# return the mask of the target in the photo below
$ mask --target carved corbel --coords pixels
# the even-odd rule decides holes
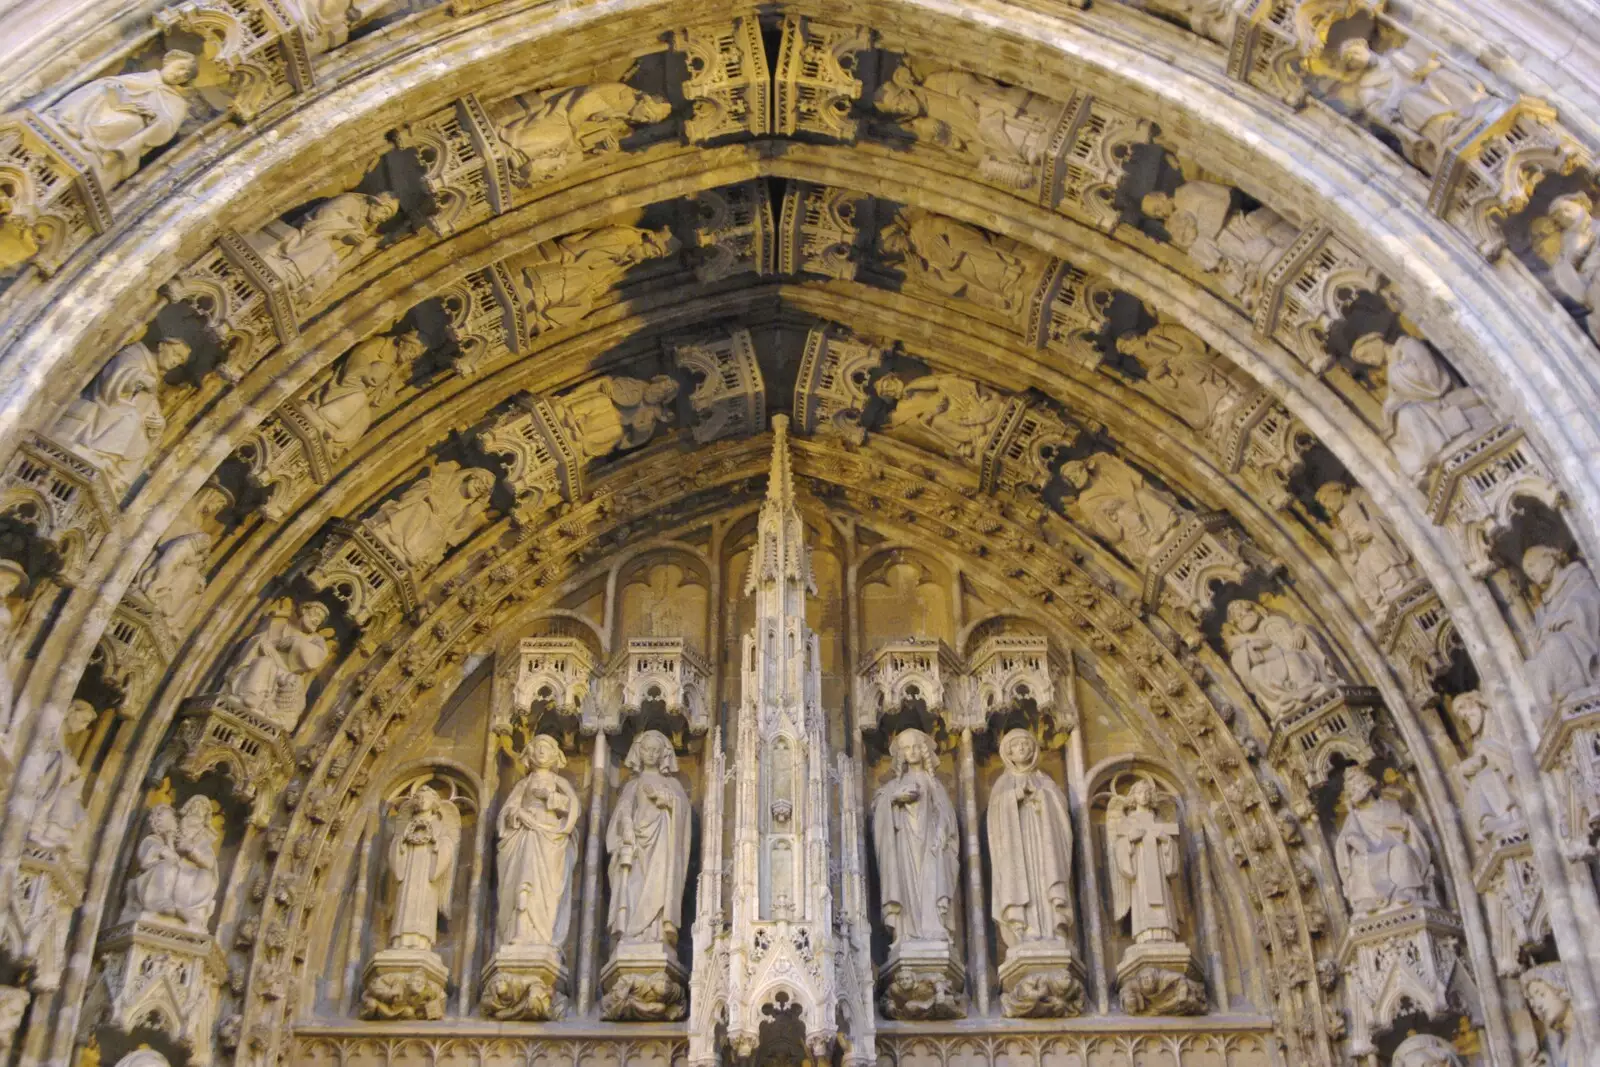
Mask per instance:
[[[834,27],[804,16],[785,16],[773,82],[774,128],[779,135],[808,133],[853,143],[858,123],[850,115],[854,102],[860,99],[863,87],[861,79],[863,62],[870,62],[874,33],[865,27]]]
[[[711,724],[707,688],[711,674],[710,665],[688,642],[680,638],[636,638],[628,641],[620,668],[620,704],[623,716],[636,715],[646,703],[659,701],[669,715],[680,716],[687,722],[690,734],[703,734]]]
[[[182,270],[159,290],[167,302],[189,304],[224,352],[217,369],[225,381],[237,382],[249,369],[281,345],[297,338],[299,326],[288,288],[256,250],[239,233],[226,231],[206,255]]]
[[[598,697],[595,660],[588,647],[579,639],[568,637],[535,637],[522,639],[518,646],[516,675],[512,685],[512,722],[496,722],[493,729],[502,733],[516,727],[532,727],[535,711],[578,719],[590,729],[604,729],[611,733],[616,727],[615,721],[608,725],[606,716],[616,719],[621,710],[617,702],[604,707]]]
[[[748,330],[740,328],[722,335],[703,336],[667,344],[675,366],[699,379],[688,400],[697,420],[691,432],[697,444],[705,444],[727,437],[746,436],[764,431],[767,423],[765,385],[756,357],[755,346]]]
[[[0,277],[30,262],[45,278],[53,274],[73,252],[110,226],[112,218],[106,190],[89,157],[47,117],[25,110],[0,117]]]
[[[500,358],[520,354],[524,349],[529,329],[523,309],[517,300],[510,272],[504,264],[498,262],[474,272],[444,290],[440,296],[450,335],[458,350],[452,365],[456,373],[469,378]]]
[[[1600,690],[1590,689],[1570,695],[1559,703],[1545,723],[1535,755],[1541,768],[1556,779],[1558,799],[1557,822],[1565,850],[1572,858],[1592,855],[1600,835]]]
[[[583,461],[577,449],[562,431],[559,417],[548,400],[522,395],[515,399],[512,410],[499,418],[478,438],[486,452],[507,457],[510,466],[505,477],[517,495],[519,516],[529,519],[563,504],[579,500],[584,493]]]
[[[938,639],[912,638],[885,643],[873,652],[859,672],[855,685],[858,732],[875,729],[882,718],[908,704],[921,703],[931,715],[940,715],[955,709],[952,701],[959,693],[949,684],[962,675],[960,662],[948,646]]]
[[[1372,292],[1387,297],[1387,281],[1346,243],[1325,226],[1313,226],[1304,231],[1266,273],[1254,305],[1254,325],[1258,336],[1279,340],[1315,373],[1320,375],[1332,365],[1334,356],[1327,349],[1328,332],[1364,292]]]
[[[822,432],[835,433],[855,444],[863,443],[867,434],[859,421],[869,400],[868,384],[883,368],[888,349],[857,336],[843,327],[831,324],[810,329],[808,333],[795,388],[794,409],[797,433],[808,435]]]
[[[670,32],[671,49],[683,55],[690,74],[681,87],[683,96],[693,104],[693,116],[683,124],[689,141],[699,144],[736,134],[762,135],[771,132],[771,84],[759,20],[753,13],[738,17],[721,27],[693,27]]]
[[[1206,614],[1213,605],[1213,583],[1238,583],[1244,581],[1251,569],[1240,554],[1238,538],[1228,529],[1227,515],[1217,511],[1187,517],[1152,553],[1145,569],[1142,600],[1147,610],[1152,609],[1163,597],[1196,620]]]

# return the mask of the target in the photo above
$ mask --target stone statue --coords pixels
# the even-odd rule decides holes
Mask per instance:
[[[500,945],[545,945],[564,950],[570,923],[573,893],[572,877],[579,853],[575,830],[582,811],[578,795],[566,778],[556,772],[566,765],[566,758],[554,738],[536,734],[522,756],[529,772],[512,790],[500,812],[498,822],[498,894],[497,931]]]
[[[1547,214],[1534,220],[1530,227],[1535,252],[1549,268],[1550,282],[1562,296],[1590,313],[1587,324],[1591,336],[1600,343],[1600,281],[1600,220],[1596,220],[1594,203],[1587,193],[1577,192],[1557,197],[1551,201]]]
[[[330,461],[341,459],[370,429],[374,412],[388,402],[403,384],[411,363],[426,350],[426,346],[415,330],[398,336],[379,336],[366,339],[355,346],[345,360],[337,375],[312,391],[299,405],[305,416],[322,438]]]
[[[450,549],[464,541],[482,522],[495,476],[488,470],[473,467],[463,468],[453,460],[434,464],[428,475],[415,482],[398,497],[384,502],[367,524],[370,532],[399,556],[413,571],[426,572],[439,563]]]
[[[428,785],[419,785],[398,807],[399,828],[389,849],[389,874],[394,887],[394,908],[389,931],[389,948],[431,950],[437,939],[438,921],[450,915],[461,830],[460,814],[455,805]]]
[[[648,443],[659,425],[671,425],[675,419],[673,403],[679,391],[678,381],[667,375],[658,375],[647,381],[626,377],[604,377],[591,380],[551,402],[568,440],[585,460],[602,458],[620,450],[630,450]]]
[[[1486,700],[1478,691],[1467,691],[1453,698],[1451,709],[1470,744],[1471,752],[1455,769],[1465,792],[1464,815],[1470,835],[1478,845],[1491,844],[1504,835],[1516,835],[1526,831],[1527,823],[1511,785],[1515,776],[1510,752],[1494,727]]]
[[[508,148],[514,182],[525,187],[535,186],[573,168],[586,157],[618,151],[622,140],[636,127],[663,122],[672,115],[672,104],[663,98],[612,82],[519,95],[500,105],[496,116],[499,135]]]
[[[1534,546],[1524,553],[1521,569],[1538,594],[1525,670],[1535,692],[1554,704],[1600,681],[1600,588],[1588,566],[1578,561],[1565,559],[1560,551],[1546,546]]]
[[[288,0],[291,7],[298,9],[300,17],[297,21],[305,34],[308,51],[314,55],[330,51],[347,43],[353,30],[399,6],[398,0]]]
[[[140,341],[121,348],[106,364],[82,395],[72,401],[56,423],[51,436],[100,469],[117,495],[124,494],[143,469],[147,457],[166,426],[157,397],[163,374],[185,363],[190,348],[181,341],[167,341],[154,353]]]
[[[909,283],[946,297],[961,298],[981,307],[1008,315],[1017,314],[1029,295],[1026,281],[1033,264],[1011,249],[1018,246],[973,226],[917,208],[905,207],[879,237],[879,248],[886,254],[899,257]]]
[[[978,74],[952,69],[919,72],[910,61],[903,61],[878,91],[874,102],[877,108],[908,126],[919,141],[977,157],[980,176],[1019,191],[1035,187],[1039,166],[1048,155],[1061,105],[1019,87],[1009,86]]]
[[[1343,793],[1346,814],[1334,844],[1335,858],[1346,898],[1356,918],[1411,903],[1438,903],[1433,888],[1433,869],[1430,849],[1420,823],[1404,809],[1396,793],[1381,788],[1377,780],[1357,765],[1346,770]]]
[[[1343,681],[1312,629],[1280,613],[1265,611],[1252,601],[1237,600],[1229,605],[1223,634],[1232,667],[1268,716],[1277,720],[1334,690]]]
[[[322,628],[328,617],[328,609],[318,601],[306,601],[291,613],[286,603],[272,615],[261,629],[246,641],[223,683],[222,692],[256,715],[266,718],[287,732],[293,731],[305,709],[308,679],[326,663],[332,653],[332,632]]]
[[[894,777],[879,790],[873,799],[873,834],[878,865],[883,918],[895,943],[914,941],[947,942],[954,931],[958,898],[959,837],[955,810],[946,791],[934,775],[937,761],[934,741],[920,730],[906,729],[895,736],[891,744]]]
[[[1231,42],[1238,16],[1238,0],[1143,0],[1142,7],[1153,14],[1185,24],[1194,33],[1225,45]]]
[[[1419,339],[1404,334],[1393,343],[1385,343],[1380,333],[1361,336],[1351,347],[1352,360],[1367,366],[1387,367],[1387,392],[1383,407],[1388,441],[1402,470],[1411,478],[1420,478],[1447,448],[1467,434],[1481,433],[1494,425],[1494,418],[1471,387],[1457,386],[1442,361]]]
[[[1409,553],[1388,529],[1369,493],[1362,487],[1347,487],[1343,482],[1329,481],[1317,490],[1316,500],[1329,517],[1332,546],[1350,574],[1358,594],[1370,610],[1379,615],[1395,603],[1398,597],[1421,579]]]
[[[520,269],[528,313],[537,333],[573,325],[587,315],[599,298],[617,284],[630,268],[652,259],[665,257],[677,249],[677,242],[668,229],[652,230],[616,225],[579,231],[540,245]]]
[[[620,943],[636,942],[671,946],[677,943],[690,848],[692,815],[687,791],[675,776],[678,764],[669,738],[653,729],[635,737],[624,765],[636,775],[623,786],[606,832],[611,896],[607,928]]]
[[[1116,456],[1102,453],[1085,460],[1071,460],[1061,467],[1061,478],[1077,493],[1067,505],[1067,514],[1136,564],[1144,562],[1184,518],[1177,507],[1145,481],[1143,476]]]
[[[1390,1067],[1464,1067],[1462,1060],[1451,1043],[1433,1034],[1413,1034],[1400,1043],[1389,1060]]]
[[[1241,389],[1220,370],[1199,337],[1176,323],[1162,322],[1141,334],[1125,334],[1117,339],[1118,351],[1139,360],[1145,369],[1143,385],[1154,394],[1157,402],[1171,411],[1194,431],[1205,432],[1239,401]]]
[[[1557,962],[1548,962],[1529,968],[1522,976],[1521,981],[1524,997],[1532,1013],[1544,1028],[1546,1049],[1534,1062],[1537,1067],[1589,1067],[1590,1062],[1574,1010],[1570,988],[1564,964]]]
[[[198,73],[198,59],[187,51],[173,50],[166,53],[160,69],[103,77],[76,89],[48,110],[48,115],[92,156],[103,187],[109,191],[136,173],[144,156],[176,138],[189,113],[189,87]]]
[[[1106,827],[1113,893],[1113,913],[1118,921],[1128,920],[1128,929],[1136,944],[1178,941],[1180,932],[1178,909],[1171,882],[1182,866],[1178,848],[1179,824],[1160,820],[1156,806],[1164,799],[1150,780],[1142,778],[1135,781],[1124,796],[1113,795],[1108,808]]]
[[[262,228],[251,243],[301,302],[313,299],[331,287],[338,277],[377,249],[380,239],[378,229],[399,211],[399,200],[389,192],[373,195],[352,192],[335,195],[312,211],[298,226],[276,221]]]
[[[89,825],[83,799],[85,776],[69,742],[91,728],[98,718],[95,708],[84,700],[74,700],[54,727],[49,742],[35,747],[24,761],[17,785],[18,792],[31,793],[31,808],[26,837],[30,849],[48,853],[61,860],[75,865],[82,862]]]
[[[875,389],[878,396],[894,404],[886,428],[893,429],[914,425],[920,426],[959,456],[970,460],[978,457],[978,451],[988,440],[1006,409],[1008,399],[987,386],[953,374],[934,374],[908,381],[891,372],[876,380]]]
[[[1437,54],[1410,46],[1383,53],[1374,51],[1365,39],[1356,36],[1342,43],[1337,54],[1336,80],[1344,84],[1360,114],[1395,136],[1407,161],[1431,175],[1445,153],[1460,134],[1473,126],[1496,103],[1482,84],[1446,66]]]
[[[1262,206],[1244,213],[1233,209],[1233,189],[1210,181],[1194,180],[1185,182],[1172,193],[1154,192],[1145,195],[1140,202],[1144,215],[1162,222],[1173,245],[1183,251],[1203,271],[1217,276],[1226,293],[1250,307],[1260,279],[1298,237],[1299,229],[1270,209]]]
[[[1002,940],[1008,947],[1026,942],[1069,940],[1073,930],[1072,831],[1067,799],[1059,784],[1038,768],[1039,744],[1029,731],[1015,728],[1003,736],[998,749],[1006,769],[991,788],[986,819],[992,866],[992,913]]]
[[[128,883],[124,919],[173,919],[194,930],[206,931],[215,906],[219,880],[216,852],[221,842],[221,831],[216,818],[220,810],[212,799],[198,794],[183,804],[181,818],[169,803],[153,806],[147,819],[147,830],[136,851],[136,871]]]
[[[214,541],[206,526],[231,499],[229,494],[213,483],[202,487],[160,539],[134,579],[132,589],[166,619],[169,627],[175,631],[183,630],[193,617],[206,583],[206,568]]]
[[[140,1047],[121,1058],[114,1067],[170,1067],[170,1061],[160,1053],[147,1047]],[[80,1056],[79,1067],[87,1067]]]

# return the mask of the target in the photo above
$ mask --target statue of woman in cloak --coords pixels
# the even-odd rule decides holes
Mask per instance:
[[[389,948],[431,950],[437,939],[439,918],[449,918],[461,829],[460,813],[454,804],[428,785],[419,786],[399,804],[398,814],[400,828],[391,845],[389,859],[390,874],[394,887],[394,908],[389,937]]]
[[[1365,366],[1386,367],[1387,389],[1383,406],[1388,441],[1403,472],[1413,478],[1420,478],[1447,447],[1467,434],[1483,432],[1494,424],[1494,417],[1471,387],[1458,385],[1444,365],[1420,339],[1403,335],[1390,344],[1375,332],[1357,339],[1351,347],[1351,359]]]
[[[513,788],[499,814],[497,855],[498,871],[498,901],[497,930],[500,945],[542,945],[564,950],[571,918],[572,902],[572,877],[578,857],[578,843],[574,832],[582,810],[575,788],[557,771],[566,766],[566,757],[553,737],[536,734],[523,755],[530,772]]]
[[[1545,546],[1535,546],[1525,551],[1521,569],[1540,596],[1533,617],[1533,634],[1526,665],[1528,675],[1538,693],[1554,704],[1594,684],[1600,676],[1600,586],[1587,566],[1575,560],[1566,560],[1558,550]]]
[[[137,173],[143,156],[175,139],[188,115],[190,88],[198,71],[197,57],[184,50],[167,51],[159,69],[97,78],[70,93],[48,110],[51,117],[93,156],[98,176],[107,191]]]
[[[936,752],[932,739],[921,730],[907,729],[896,735],[891,744],[894,777],[880,789],[873,800],[873,834],[878,864],[883,917],[896,944],[908,941],[947,942],[954,930],[959,867],[959,836],[955,810],[944,787],[935,776]]]
[[[634,943],[671,946],[677,943],[690,848],[691,814],[688,793],[675,776],[678,764],[669,738],[653,729],[640,734],[633,742],[624,765],[636,775],[623,786],[606,832],[611,895],[607,929],[623,944]]]
[[[1030,731],[1014,728],[1000,741],[1000,754],[1006,769],[991,789],[986,820],[992,864],[992,912],[1003,942],[1009,947],[1025,942],[1048,941],[1066,942],[1073,927],[1072,832],[1067,798],[1059,785],[1038,767],[1039,744]]]

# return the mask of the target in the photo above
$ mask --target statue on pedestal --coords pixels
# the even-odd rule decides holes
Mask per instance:
[[[1278,612],[1267,612],[1253,602],[1239,599],[1228,606],[1224,640],[1234,670],[1271,720],[1291,714],[1322,695],[1332,692],[1342,681],[1316,635],[1306,626]]]
[[[375,1019],[435,1019],[443,1017],[448,970],[435,950],[439,921],[450,916],[461,833],[461,815],[454,802],[424,783],[398,803],[396,823],[387,858],[393,905],[386,947],[375,954],[365,972],[361,1009],[364,1017]]]
[[[1420,823],[1403,808],[1397,796],[1382,789],[1376,779],[1360,767],[1352,767],[1346,772],[1343,795],[1347,813],[1335,841],[1335,861],[1340,873],[1344,894],[1355,916],[1360,917],[1391,908],[1419,903],[1436,904],[1431,853]]]
[[[221,831],[213,824],[218,808],[210,798],[198,794],[183,805],[181,817],[170,804],[160,804],[150,810],[146,832],[136,851],[136,872],[128,882],[124,919],[159,919],[178,923],[194,930],[205,932],[215,906],[219,879],[216,854],[221,842]]]
[[[292,612],[280,611],[243,645],[236,661],[223,683],[222,693],[234,699],[245,709],[268,720],[284,731],[293,731],[305,709],[308,679],[327,662],[332,653],[332,631],[322,628],[328,617],[328,609],[318,601],[305,601]]]
[[[189,114],[190,88],[199,70],[196,56],[184,50],[167,51],[159,69],[98,78],[71,92],[48,110],[48,115],[91,154],[103,187],[108,191],[136,173],[144,156],[176,138]]]
[[[1122,1007],[1131,1014],[1199,1014],[1206,1009],[1205,991],[1187,945],[1182,941],[1178,898],[1171,882],[1181,873],[1180,826],[1174,817],[1165,817],[1160,810],[1174,808],[1175,799],[1159,791],[1151,779],[1140,776],[1122,793],[1113,792],[1108,803],[1105,827],[1110,865],[1114,920],[1125,924],[1133,940],[1116,969]]]

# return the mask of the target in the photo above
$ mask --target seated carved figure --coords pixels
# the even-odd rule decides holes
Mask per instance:
[[[1382,789],[1376,779],[1359,767],[1351,767],[1345,775],[1344,796],[1347,812],[1335,842],[1335,859],[1345,895],[1354,915],[1359,917],[1396,906],[1418,903],[1436,903],[1431,853],[1420,823],[1400,805],[1399,798]]]
[[[1152,192],[1143,197],[1140,205],[1147,216],[1162,221],[1173,244],[1187,254],[1202,271],[1217,276],[1226,292],[1248,309],[1252,308],[1260,278],[1298,237],[1298,229],[1269,208],[1259,207],[1246,213],[1233,210],[1233,190],[1218,183],[1196,180],[1185,182],[1172,193]]]
[[[1183,521],[1183,514],[1173,501],[1146,482],[1143,476],[1119,458],[1108,454],[1098,454],[1087,460],[1070,461],[1062,466],[1061,477],[1077,493],[1067,507],[1069,517],[1081,522],[1093,533],[1121,552],[1136,564],[1144,563],[1166,536]]]
[[[622,140],[636,127],[662,122],[671,116],[673,106],[666,100],[621,83],[603,83],[515,96],[497,107],[498,133],[510,150],[514,181],[530,187],[557,176],[589,156],[620,150]]]
[[[1338,49],[1337,79],[1345,85],[1361,115],[1395,136],[1406,159],[1426,173],[1432,174],[1449,145],[1464,131],[1476,123],[1497,103],[1482,84],[1447,65],[1436,53],[1410,45],[1390,52],[1375,52],[1365,39],[1350,38]]]
[[[943,296],[961,298],[986,309],[1013,315],[1026,297],[1024,280],[1035,265],[1014,243],[969,225],[916,208],[904,208],[880,237],[880,249],[892,256],[898,256],[909,282]]]
[[[98,467],[116,493],[124,493],[142,471],[147,457],[166,426],[157,396],[164,373],[184,363],[190,348],[179,340],[162,343],[155,354],[141,342],[130,343],[115,354],[81,396],[71,402],[52,430],[52,437]]]
[[[479,468],[462,468],[458,463],[448,461],[439,464],[397,498],[385,502],[368,522],[371,533],[395,552],[409,567],[425,571],[440,562],[448,551],[466,539],[481,521],[494,480],[492,472]]]
[[[366,339],[353,348],[337,375],[311,392],[300,405],[305,416],[322,437],[330,460],[338,460],[357,443],[371,425],[374,410],[386,403],[401,386],[411,362],[423,353],[427,347],[415,331],[396,336],[381,336]]]
[[[650,230],[618,225],[576,232],[540,245],[521,267],[520,276],[528,310],[539,332],[576,324],[587,315],[599,298],[621,280],[630,268],[649,260],[665,257],[677,249],[677,242],[668,229]]]
[[[981,75],[954,69],[922,71],[909,61],[901,63],[878,92],[874,103],[881,110],[905,122],[922,142],[977,156],[979,173],[988,179],[1020,190],[1035,186],[1038,167],[1050,149],[1050,141],[1061,105],[1020,87],[1006,85]]]
[[[198,68],[196,57],[187,51],[175,50],[166,53],[160,69],[100,78],[73,91],[48,110],[50,117],[94,157],[96,170],[104,186],[109,189],[128,179],[138,170],[143,156],[175,139],[189,114],[189,85],[194,81]]]
[[[1316,499],[1330,518],[1330,539],[1336,552],[1349,570],[1358,594],[1372,611],[1380,614],[1420,578],[1409,553],[1384,523],[1369,493],[1361,487],[1348,487],[1339,481],[1329,481],[1317,490]]]
[[[326,607],[315,600],[300,605],[292,615],[284,611],[272,618],[242,646],[237,661],[224,682],[223,691],[248,710],[267,719],[287,731],[293,731],[305,709],[308,679],[327,662],[332,653],[330,632],[321,628],[328,615]]]
[[[1553,704],[1600,681],[1600,588],[1588,566],[1575,560],[1565,560],[1559,550],[1539,545],[1524,552],[1522,571],[1538,594],[1525,670],[1537,693]]]
[[[216,857],[222,834],[212,823],[218,807],[202,794],[184,803],[181,816],[167,803],[151,808],[146,833],[136,852],[136,872],[128,883],[126,918],[155,917],[176,920],[193,929],[205,931],[214,908],[219,881]]]
[[[1278,612],[1267,612],[1251,601],[1237,600],[1228,606],[1224,637],[1232,667],[1270,719],[1288,715],[1335,688],[1342,681],[1317,637],[1308,627]]]
[[[1589,313],[1587,327],[1591,336],[1600,343],[1600,256],[1600,220],[1596,219],[1593,201],[1587,194],[1579,192],[1558,197],[1551,201],[1547,214],[1532,222],[1532,234],[1535,251],[1548,266],[1550,280],[1561,295]]]
[[[972,459],[992,434],[1007,405],[1007,399],[994,390],[965,378],[949,374],[935,374],[908,381],[892,373],[883,375],[875,382],[875,391],[880,398],[894,403],[888,422],[888,429],[919,425],[962,458]]]
[[[1447,448],[1471,434],[1482,433],[1494,425],[1494,417],[1471,387],[1457,385],[1441,360],[1419,338],[1403,335],[1390,344],[1375,332],[1358,338],[1351,347],[1351,358],[1361,365],[1386,368],[1387,390],[1383,405],[1388,441],[1403,472],[1420,480]]]
[[[308,218],[296,226],[280,222],[270,223],[251,239],[262,256],[301,301],[310,300],[326,291],[344,273],[379,247],[379,227],[399,211],[399,200],[390,193],[371,195],[352,192],[336,195],[315,209]]]
[[[658,375],[648,381],[619,376],[594,379],[551,402],[569,442],[584,459],[599,459],[619,450],[630,450],[648,443],[659,425],[672,425],[676,416],[671,405],[679,391],[679,384],[668,375]]]

